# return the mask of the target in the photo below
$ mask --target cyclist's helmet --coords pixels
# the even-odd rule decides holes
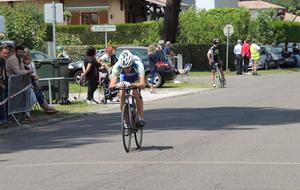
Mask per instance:
[[[219,43],[219,39],[218,38],[214,38],[213,40],[213,44],[218,44]]]
[[[133,62],[133,57],[132,53],[128,50],[124,50],[120,55],[120,63],[122,68],[127,68],[129,67],[133,64],[134,60]]]

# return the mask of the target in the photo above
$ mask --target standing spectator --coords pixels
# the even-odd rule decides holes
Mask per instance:
[[[6,87],[7,76],[6,71],[5,64],[8,57],[8,48],[6,47],[0,47],[0,90],[4,90]]]
[[[116,48],[114,47],[112,47],[112,50],[111,63],[112,68],[114,65],[118,60],[115,54]]]
[[[178,68],[177,63],[175,60],[175,54],[174,50],[170,41],[168,41],[167,40],[166,45],[163,51],[165,56],[167,57],[168,61],[171,65],[172,68],[173,66],[176,70],[177,72]]]
[[[252,75],[256,76],[258,75],[257,72],[257,63],[260,58],[260,48],[256,43],[256,41],[255,38],[251,44],[250,48],[252,63],[253,61],[252,68]]]
[[[156,62],[157,62],[156,47],[154,45],[150,45],[148,48],[148,52],[149,66],[150,73],[151,77],[150,86],[150,92],[153,93],[157,93],[156,88],[155,90],[155,85],[154,81],[156,76],[157,69]]]
[[[297,67],[300,67],[300,57],[299,53],[300,55],[299,49],[300,48],[298,48],[296,43],[293,43],[292,48],[293,53],[292,56],[296,61],[297,63]]]
[[[219,51],[219,40],[217,39],[213,39],[213,44],[211,48],[209,50],[207,54],[207,57],[209,61],[210,69],[211,67],[212,77],[212,86],[215,87],[216,87],[215,81],[216,71],[217,66],[220,70],[222,77],[223,82],[224,80],[224,84],[226,84],[225,76],[223,70],[221,63],[222,62],[220,58]]]
[[[88,81],[87,103],[90,104],[97,104],[99,103],[95,100],[94,99],[94,92],[95,92],[97,88],[97,84],[98,68],[99,64],[96,59],[96,51],[95,47],[89,47],[86,53],[86,57],[84,61],[83,71],[82,78],[86,78]]]
[[[248,69],[250,59],[251,55],[250,50],[250,45],[248,40],[245,40],[242,46],[242,50],[243,64],[243,70],[245,74],[249,74]]]
[[[157,51],[163,51],[164,50],[165,44],[164,40],[159,40],[158,43],[157,47]]]
[[[0,47],[0,103],[4,101],[7,96],[7,77],[5,65],[7,57],[8,57],[8,48],[6,47]],[[4,103],[3,105],[0,105],[0,122],[4,121],[5,122],[7,117],[6,106],[8,104]]]
[[[172,45],[170,41],[167,41],[166,44],[166,46],[163,51],[164,51],[164,53],[167,57],[170,63],[171,62],[173,65],[174,63],[174,59],[175,55],[174,48],[173,50]]]
[[[235,59],[236,63],[236,74],[238,75],[242,75],[242,41],[240,40],[238,40],[236,45],[235,45],[234,49],[233,53],[234,52],[236,60]]]

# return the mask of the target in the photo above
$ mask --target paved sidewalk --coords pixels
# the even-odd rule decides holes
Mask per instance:
[[[142,91],[142,96],[144,100],[144,102],[148,102],[156,100],[161,99],[179,96],[196,93],[208,90],[208,88],[200,88],[180,89],[176,88],[164,89],[157,89],[157,93],[155,94],[151,94],[149,89],[147,88],[143,90]],[[87,94],[86,92],[81,92],[79,97],[79,93],[73,93],[69,94],[69,99],[70,101],[79,100],[86,100]],[[98,89],[94,94],[94,99],[98,101],[99,99],[100,101],[99,93]],[[110,102],[111,101],[108,101],[108,105]]]
[[[43,127],[51,124],[68,120],[75,118],[82,117],[88,115],[97,113],[97,114],[113,112],[118,112],[119,110],[119,105],[116,101],[112,102],[108,101],[108,103],[104,106],[103,104],[99,104],[96,109],[94,105],[92,108],[81,113],[76,113],[69,115],[65,115],[58,117],[51,117],[44,120],[32,123],[23,124],[23,126],[21,129],[25,129],[35,127]],[[180,89],[176,88],[164,89],[157,89],[158,93],[154,94],[151,94],[149,88],[142,90],[142,95],[145,103],[161,99],[171,98],[174,97],[187,95],[209,90],[208,88],[202,88]],[[69,100],[72,102],[80,100],[84,100],[86,99],[87,93],[82,91],[78,99],[78,97],[79,93],[73,93],[69,94]],[[0,136],[14,131],[16,130],[20,130],[20,128],[18,127],[11,127],[7,128],[0,128]],[[95,100],[99,99],[99,93],[97,90],[95,93]]]

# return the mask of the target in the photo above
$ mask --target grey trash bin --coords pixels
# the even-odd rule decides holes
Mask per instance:
[[[68,78],[68,64],[71,62],[67,59],[56,59],[52,61],[45,61],[35,62],[37,73],[40,78],[54,78],[61,77]],[[52,80],[51,83],[52,99],[55,103],[59,103],[66,104],[70,102],[68,100],[69,96],[69,83],[68,79],[64,79],[60,80]],[[46,98],[49,102],[49,92],[48,81],[39,81],[39,85],[40,85],[42,90],[45,95]]]
[[[59,103],[62,104],[69,104],[70,102],[68,101],[69,95],[69,81],[68,79],[69,75],[68,64],[71,62],[70,59],[60,58],[59,59],[55,59],[55,60],[58,64],[58,77],[63,77],[67,79],[57,81],[59,84]]]

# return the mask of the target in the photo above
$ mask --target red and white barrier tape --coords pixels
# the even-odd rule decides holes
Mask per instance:
[[[24,92],[32,86],[30,85],[29,85],[20,91],[16,93],[5,99],[1,102],[0,101],[0,106],[4,105],[8,100],[13,98]]]

